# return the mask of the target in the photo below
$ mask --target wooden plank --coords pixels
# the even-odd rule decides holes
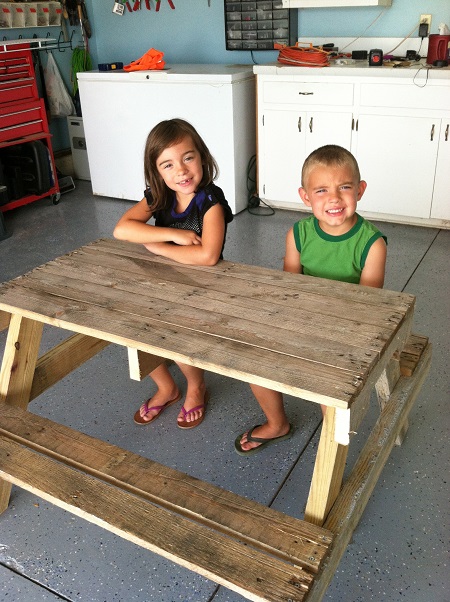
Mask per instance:
[[[358,348],[328,339],[322,338],[319,333],[324,326],[320,322],[320,315],[313,318],[313,330],[316,334],[296,337],[281,324],[276,327],[266,323],[228,314],[229,309],[224,302],[227,314],[206,307],[198,308],[187,306],[183,302],[173,303],[153,298],[144,289],[140,295],[136,290],[126,291],[102,286],[92,282],[87,283],[38,270],[22,281],[21,286],[29,290],[48,293],[62,298],[81,302],[88,300],[89,304],[94,304],[156,321],[161,325],[191,330],[195,336],[199,333],[236,341],[321,364],[345,370],[351,373],[353,377],[362,376],[378,358],[378,353],[367,348]],[[377,343],[381,345],[382,341],[377,337]]]
[[[279,288],[295,288],[298,292],[303,291],[336,299],[346,299],[353,302],[358,299],[361,303],[388,306],[393,310],[402,311],[414,301],[414,296],[406,293],[340,283],[337,291],[332,280],[297,275],[258,266],[248,265],[221,260],[216,266],[188,266],[188,270],[202,271],[209,273],[216,273],[221,279],[228,278],[250,280],[262,284],[272,284]],[[154,255],[148,252],[143,245],[110,239],[100,239],[89,244],[76,251],[82,253],[92,253],[99,261],[102,254],[107,256],[116,255],[126,258],[131,269],[135,260],[142,260],[150,264],[163,264],[173,266],[177,273],[182,273],[186,267],[165,258]]]
[[[93,253],[89,246],[80,249],[73,261],[80,264],[99,265],[105,268],[120,269],[130,281],[130,273],[146,277],[149,285],[161,278],[175,284],[194,285],[223,293],[236,292],[236,299],[241,296],[248,297],[268,303],[276,303],[297,309],[330,316],[342,315],[359,322],[379,325],[380,319],[387,320],[392,316],[403,313],[414,301],[414,297],[410,295],[340,282],[338,286],[333,281],[239,264],[229,264],[220,261],[218,266],[226,266],[221,270],[216,266],[200,269],[196,266],[185,266],[181,264],[160,262],[158,256],[151,256],[152,260],[131,259],[109,252]],[[261,281],[253,275],[255,271],[263,271],[267,276]],[[70,259],[66,256],[57,259],[53,265],[61,264]],[[236,275],[231,275],[229,265],[234,268]],[[397,302],[392,302],[393,297]]]
[[[29,402],[32,383],[43,328],[42,324],[20,316],[12,315],[10,321],[0,374],[0,404],[7,403],[22,408],[26,408]],[[0,514],[8,507],[11,488],[10,483],[0,480]]]
[[[5,406],[0,406],[0,434],[9,437],[26,446],[58,460],[177,513],[262,549],[266,549],[279,558],[300,564],[312,572],[317,572],[330,543],[330,533],[320,528],[288,516],[262,505],[132,453],[36,415]]]
[[[311,485],[305,511],[305,520],[320,526],[324,523],[326,517],[337,497],[341,486],[349,446],[337,443],[335,439],[335,420],[336,408],[328,407],[324,417]]]
[[[37,363],[30,393],[30,401],[74,370],[106,347],[110,343],[100,339],[80,334],[75,334],[55,347],[40,358]]]
[[[0,476],[54,504],[145,548],[233,590],[251,600],[262,602],[284,602],[288,600],[303,602],[314,577],[301,568],[280,560],[177,515],[108,484],[22,446],[16,442],[0,436]]]
[[[337,307],[330,315],[321,313],[310,298],[299,298],[296,293],[288,296],[272,286],[271,290],[276,291],[277,300],[267,296],[267,289],[259,290],[253,285],[242,291],[230,287],[230,283],[225,283],[214,274],[201,274],[204,278],[193,283],[191,278],[183,278],[179,281],[163,281],[163,274],[154,274],[150,277],[148,271],[148,263],[142,262],[140,273],[124,271],[123,258],[117,257],[115,263],[119,263],[122,267],[111,267],[111,257],[106,257],[103,265],[89,263],[89,270],[84,263],[77,263],[71,258],[64,258],[45,265],[45,273],[53,273],[87,283],[90,282],[107,287],[130,292],[137,303],[141,298],[148,306],[150,298],[180,304],[188,312],[190,307],[206,312],[212,312],[234,318],[245,318],[257,324],[267,325],[319,341],[324,338],[342,346],[342,351],[356,352],[351,348],[357,347],[360,354],[369,349],[379,353],[392,330],[392,311],[383,310],[376,325],[364,322],[364,318],[373,323],[374,312],[364,307],[365,316],[346,309],[345,317],[341,314],[338,323],[336,319]],[[330,303],[328,299],[325,306],[326,311],[330,313]],[[161,272],[168,267],[161,265]],[[300,312],[301,320],[295,312]]]
[[[139,381],[143,380],[146,376],[162,363],[165,362],[164,358],[137,350],[138,349],[127,347],[128,354],[130,377],[131,379]]]
[[[23,408],[27,407],[30,397],[30,393],[44,324],[16,315],[12,314],[0,374],[0,401]]]
[[[416,366],[428,342],[428,337],[414,334],[411,334],[404,348],[400,355],[400,371],[403,376],[411,376],[414,372]]]
[[[401,377],[391,397],[384,408],[339,496],[329,514],[324,527],[332,531],[335,537],[319,577],[315,580],[308,597],[308,602],[320,602],[335,572],[372,493],[391,452],[397,437],[414,403],[429,372],[431,361],[431,345],[428,344],[412,377]]]
[[[0,332],[5,329],[8,328],[10,320],[10,315],[12,315],[8,312],[2,311],[0,309]]]
[[[355,379],[347,372],[329,367],[322,369],[319,365],[233,341],[218,339],[213,335],[192,335],[192,331],[164,327],[151,320],[79,302],[74,302],[47,294],[40,294],[29,289],[25,292],[11,285],[2,293],[3,306],[19,307],[22,314],[59,327],[97,337],[128,347],[134,347],[146,352],[177,361],[183,362],[224,375],[277,390],[284,393],[319,403],[346,408],[361,385],[361,379]],[[99,324],[108,329],[99,332]]]

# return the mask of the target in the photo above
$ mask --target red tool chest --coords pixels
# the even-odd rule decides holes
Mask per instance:
[[[30,203],[45,197],[50,196],[55,204],[59,201],[60,195],[47,117],[43,99],[39,98],[31,52],[25,43],[24,45],[15,45],[0,52],[0,165],[7,191],[0,198],[0,211],[6,211]],[[33,162],[30,158],[36,154],[45,154],[45,161]],[[42,190],[42,181],[47,182],[48,189]],[[33,179],[41,183],[33,188]],[[32,148],[33,152],[24,152]],[[42,170],[47,171],[42,175]],[[24,154],[22,159],[20,153]]]

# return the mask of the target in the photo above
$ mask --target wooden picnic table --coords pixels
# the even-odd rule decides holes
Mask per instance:
[[[68,510],[222,584],[252,600],[308,602],[322,598],[395,442],[399,443],[407,428],[408,414],[430,367],[431,346],[425,337],[410,334],[415,298],[408,294],[348,284],[223,261],[213,267],[187,266],[149,254],[141,245],[102,239],[54,260],[0,286],[0,329],[9,328],[0,376],[0,513],[8,507],[11,483],[28,490]],[[141,379],[164,360],[179,361],[243,381],[262,385],[307,401],[327,405],[304,520],[298,520],[29,412],[28,403],[112,342],[127,347],[131,378]],[[377,391],[381,413],[346,483],[342,484],[349,443],[367,411],[372,390]],[[72,331],[73,335],[39,358],[39,348],[44,324]]]

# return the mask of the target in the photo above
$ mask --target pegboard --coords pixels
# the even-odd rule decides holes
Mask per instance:
[[[297,10],[283,8],[282,0],[242,0],[238,2],[231,0],[224,0],[226,50],[273,50],[275,42],[286,45],[293,45],[297,41],[298,29],[298,23]]]

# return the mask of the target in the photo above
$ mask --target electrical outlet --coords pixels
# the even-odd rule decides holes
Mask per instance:
[[[419,25],[423,24],[427,24],[428,26],[428,35],[430,34],[431,24],[431,14],[422,14],[420,17]]]

